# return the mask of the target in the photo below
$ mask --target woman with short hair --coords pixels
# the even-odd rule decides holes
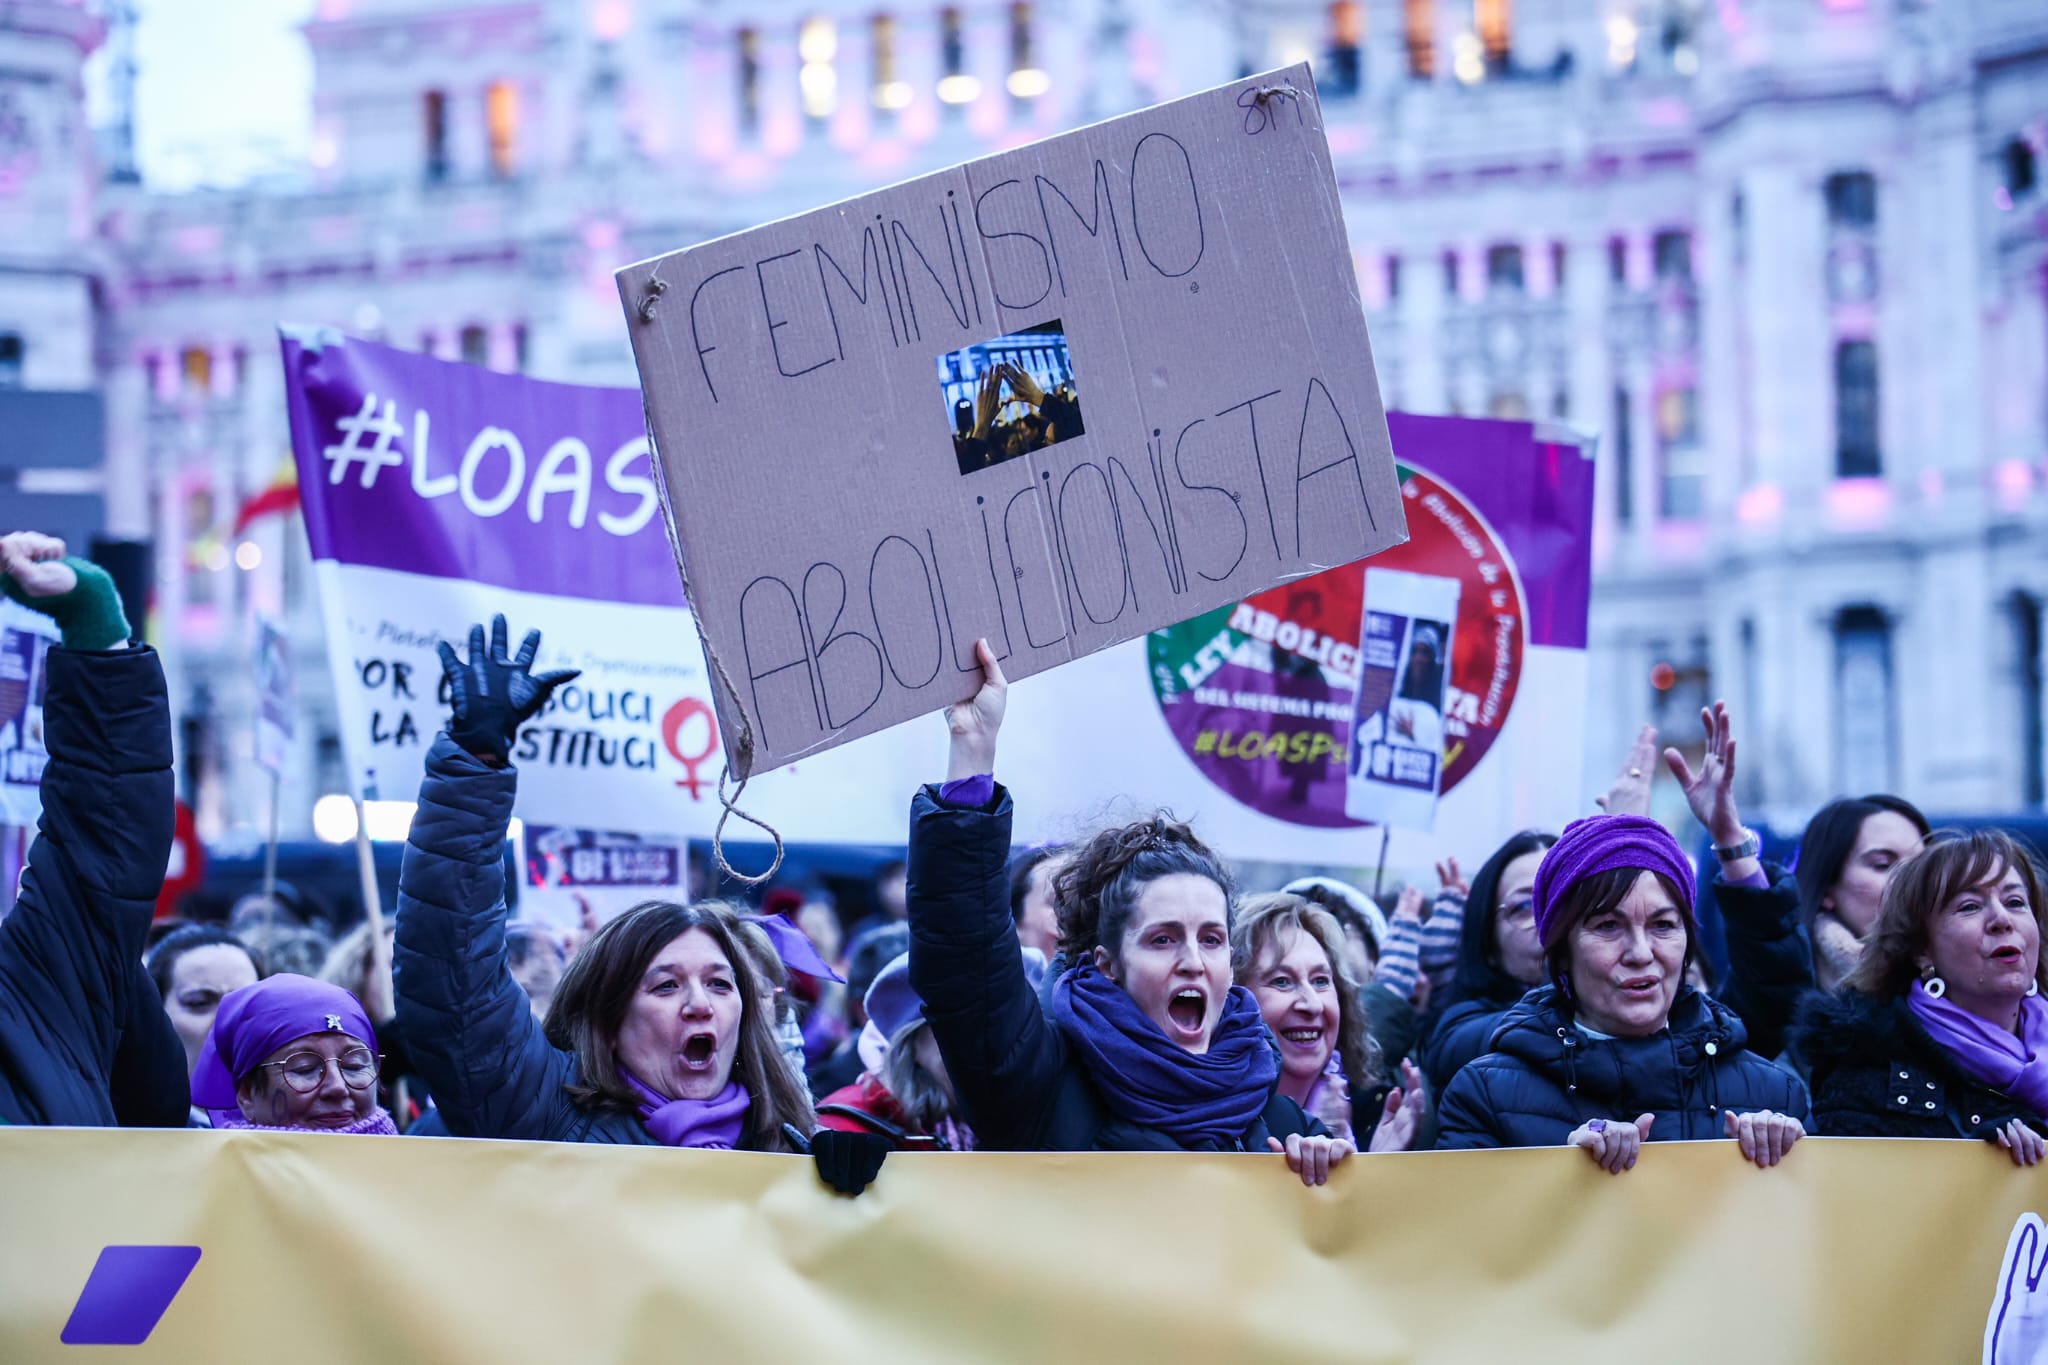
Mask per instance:
[[[234,991],[221,1001],[192,1077],[192,1098],[216,1129],[298,1130],[363,1135],[397,1135],[393,1118],[376,1102],[380,1061],[376,1033],[361,1003],[348,990],[311,978],[283,972]]]
[[[1644,816],[1607,815],[1574,821],[1541,860],[1533,890],[1532,917],[1551,985],[1532,992],[1508,1012],[1494,1035],[1490,1052],[1461,1069],[1442,1097],[1439,1148],[1577,1145],[1613,1174],[1634,1166],[1643,1141],[1736,1137],[1745,1158],[1764,1168],[1778,1163],[1803,1134],[1808,1101],[1797,1076],[1746,1050],[1746,1029],[1734,1012],[1684,983],[1695,948],[1691,866],[1668,830]]]
[[[2048,1007],[2042,996],[2043,876],[2023,847],[2001,830],[1937,837],[1891,872],[1860,962],[1839,993],[1809,998],[1794,1036],[1794,1051],[1811,1072],[1817,1129],[1828,1135],[1982,1139],[2000,1144],[2018,1164],[2035,1165],[2048,1151]]]
[[[1355,1151],[1277,1090],[1281,1074],[1255,1000],[1230,980],[1231,877],[1188,827],[1161,815],[1102,832],[1075,849],[1054,883],[1062,951],[1070,965],[1042,1007],[1026,973],[1003,873],[1010,846],[1011,804],[993,778],[996,741],[1006,703],[1007,682],[985,640],[976,643],[985,681],[976,696],[949,709],[949,782],[920,790],[913,803],[910,838],[910,978],[931,1022],[944,1064],[984,1149],[1278,1151],[1306,1184],[1326,1182],[1330,1167]]]

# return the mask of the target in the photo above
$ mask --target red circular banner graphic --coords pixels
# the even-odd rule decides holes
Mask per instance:
[[[1418,468],[1398,465],[1411,540],[1370,559],[1281,586],[1150,635],[1147,658],[1161,711],[1184,751],[1207,778],[1236,800],[1273,818],[1311,827],[1350,828],[1364,823],[1345,815],[1346,761],[1357,681],[1366,569],[1385,568],[1455,579],[1460,588],[1444,715],[1445,751],[1441,792],[1448,793],[1478,764],[1505,725],[1516,695],[1527,639],[1526,605],[1517,567],[1490,525],[1458,490]]]

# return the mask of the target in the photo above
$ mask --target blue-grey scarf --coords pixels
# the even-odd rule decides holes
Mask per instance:
[[[1207,1053],[1196,1055],[1174,1044],[1121,987],[1086,963],[1065,973],[1053,988],[1051,1013],[1109,1107],[1126,1121],[1163,1132],[1185,1148],[1228,1147],[1242,1140],[1269,1103],[1279,1077],[1279,1067],[1256,1001],[1244,988],[1232,986]]]

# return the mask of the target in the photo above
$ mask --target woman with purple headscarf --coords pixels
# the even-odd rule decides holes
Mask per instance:
[[[1440,1149],[1576,1145],[1613,1174],[1634,1166],[1644,1141],[1735,1137],[1745,1158],[1764,1168],[1777,1164],[1803,1134],[1809,1103],[1798,1077],[1747,1050],[1744,1024],[1730,1009],[1684,983],[1695,948],[1692,869],[1674,838],[1658,822],[1635,815],[1606,815],[1575,821],[1541,860],[1534,889],[1534,919],[1550,984],[1531,992],[1503,1018],[1486,1054],[1459,1071],[1441,1099]]]
[[[205,1110],[214,1128],[315,1131],[375,1135],[397,1135],[392,1116],[377,1104],[377,1081],[381,1063],[374,1029],[356,996],[341,987],[296,974],[279,974],[232,992],[222,999],[192,1075],[193,1105]]]

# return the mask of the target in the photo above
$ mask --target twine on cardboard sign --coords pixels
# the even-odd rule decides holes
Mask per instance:
[[[739,720],[739,729],[730,748],[730,761],[721,769],[718,791],[722,812],[713,835],[713,857],[718,869],[725,875],[749,887],[759,886],[774,876],[785,859],[784,839],[773,826],[739,808],[737,803],[751,777],[755,751],[753,722],[718,652],[704,632],[680,546],[652,422],[643,387],[643,411],[647,426],[650,463],[663,514],[663,521],[677,565],[686,604],[703,653],[717,684]],[[759,875],[748,875],[733,867],[722,851],[722,837],[728,819],[735,815],[767,833],[774,842],[775,856],[769,868]],[[650,296],[641,303],[641,317],[649,318],[655,297],[667,289],[664,281],[649,279]],[[738,785],[728,797],[725,786],[736,766]]]
[[[645,294],[637,309],[641,322],[650,322],[659,296],[665,292],[669,285],[657,276],[649,279],[645,286]]]
[[[1275,98],[1284,98],[1299,101],[1302,97],[1301,92],[1289,83],[1283,85],[1261,86],[1255,93],[1255,102],[1261,105],[1265,105]]]

